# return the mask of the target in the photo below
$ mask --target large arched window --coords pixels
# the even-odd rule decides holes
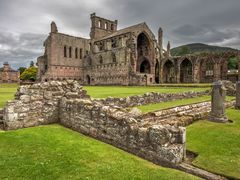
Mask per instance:
[[[149,54],[150,43],[148,37],[143,33],[142,33],[138,36],[137,43],[138,57],[143,56],[148,56]]]
[[[183,83],[188,83],[192,82],[192,64],[190,60],[188,59],[184,59],[181,64],[180,67],[180,82]]]

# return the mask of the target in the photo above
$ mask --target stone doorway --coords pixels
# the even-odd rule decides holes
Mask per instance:
[[[183,83],[190,83],[194,82],[192,80],[193,75],[192,77],[192,64],[190,60],[186,59],[184,60],[183,60],[180,66],[180,82]]]
[[[141,64],[140,67],[140,73],[150,74],[150,64],[148,60],[144,60]]]
[[[87,85],[90,85],[91,84],[91,80],[89,75],[87,75],[86,78]]]

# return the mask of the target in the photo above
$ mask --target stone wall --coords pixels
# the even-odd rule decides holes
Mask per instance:
[[[34,126],[53,123],[60,123],[67,127],[108,143],[120,148],[157,163],[170,166],[183,161],[185,157],[185,146],[186,132],[184,127],[176,127],[168,125],[142,125],[143,117],[141,113],[138,113],[133,110],[129,111],[121,108],[107,106],[98,101],[91,99],[76,81],[69,80],[61,82],[54,81],[22,86],[17,91],[15,100],[7,102],[7,104],[4,109],[3,118],[3,129],[8,130],[17,129]]]
[[[74,81],[68,80],[69,81],[59,82],[55,81],[22,86],[17,91],[15,100],[11,101],[8,101],[4,109],[4,129],[7,130],[16,129],[34,126],[45,124],[54,123],[58,122],[59,118],[59,103],[60,99],[64,96],[70,98],[84,98],[88,97],[86,93],[78,83]]]
[[[60,105],[60,123],[65,126],[77,131],[91,136],[120,148],[157,163],[168,165],[182,162],[185,157],[185,145],[186,133],[185,128],[179,127],[175,127],[167,125],[141,126],[141,116],[133,116],[126,111],[108,106],[104,106],[100,103],[95,101],[79,99],[74,100],[65,98],[63,98]]]
[[[139,106],[149,104],[157,103],[175,100],[180,99],[191,98],[199,96],[208,95],[209,95],[209,90],[205,90],[207,91],[198,92],[194,92],[194,91],[180,93],[164,94],[156,92],[147,93],[142,95],[137,95],[124,98],[115,98],[109,97],[105,99],[99,99],[98,101],[106,105],[117,106],[126,108],[127,107]]]

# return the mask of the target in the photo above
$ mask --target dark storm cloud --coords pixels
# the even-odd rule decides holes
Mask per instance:
[[[173,46],[189,43],[198,42],[239,48],[240,40],[240,33],[239,12],[240,0],[147,0],[123,0],[119,1],[115,0],[55,0],[48,1],[36,0],[0,0],[0,63],[8,61],[16,67],[22,65],[28,65],[31,60],[36,60],[37,57],[43,53],[43,49],[42,45],[44,40],[48,34],[50,29],[50,23],[53,19],[57,24],[59,31],[64,33],[68,33],[72,35],[87,37],[89,36],[90,22],[90,13],[95,12],[99,15],[107,18],[119,20],[119,28],[123,28],[144,21],[148,24],[155,34],[160,26],[164,29],[164,43],[170,40]]]

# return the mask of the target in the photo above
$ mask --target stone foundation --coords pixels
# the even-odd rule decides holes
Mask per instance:
[[[181,99],[191,98],[205,95],[209,95],[210,91],[208,90],[200,92],[192,92],[194,91],[180,93],[164,94],[156,92],[147,93],[142,95],[128,96],[130,97],[122,98],[115,98],[109,97],[105,99],[103,99],[97,100],[100,102],[106,105],[122,107],[123,108],[138,106],[149,104],[171,101]]]
[[[60,123],[67,127],[77,131],[108,143],[149,160],[159,164],[170,166],[180,163],[184,160],[186,150],[185,146],[186,138],[186,131],[184,127],[175,127],[168,124],[158,124],[146,126],[141,125],[144,120],[141,113],[137,113],[133,110],[130,112],[121,108],[111,106],[107,106],[100,102],[91,99],[76,81],[69,80],[61,82],[54,81],[30,85],[20,87],[17,92],[15,100],[7,102],[7,104],[3,112],[3,127],[5,130],[9,130],[53,123]]]

